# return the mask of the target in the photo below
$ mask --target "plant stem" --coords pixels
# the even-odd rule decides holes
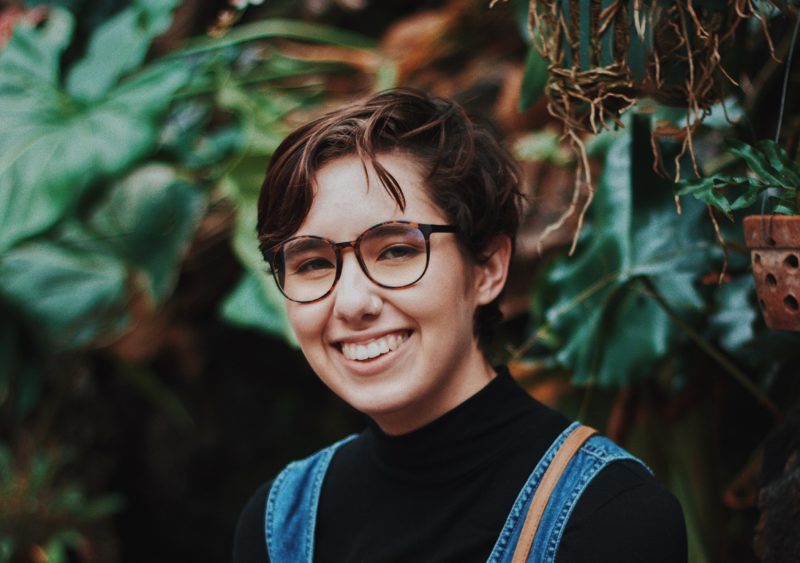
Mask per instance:
[[[780,409],[771,401],[764,391],[758,386],[742,371],[735,365],[720,351],[708,342],[694,329],[685,322],[672,308],[660,294],[647,277],[642,277],[638,288],[643,294],[652,298],[665,312],[676,325],[704,352],[722,367],[732,377],[749,391],[763,406],[769,410],[778,421],[782,420],[784,416]]]

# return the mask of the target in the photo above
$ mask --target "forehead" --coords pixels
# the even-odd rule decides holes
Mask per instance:
[[[430,199],[419,166],[411,157],[400,154],[388,154],[378,156],[379,163],[395,178],[405,197],[406,205],[404,211],[383,186],[370,165],[365,166],[362,160],[356,156],[338,158],[327,163],[319,169],[313,179],[313,199],[311,207],[296,235],[312,234],[336,240],[351,240],[368,228],[378,223],[391,220],[406,220],[424,223],[439,223],[445,220],[444,214]]]

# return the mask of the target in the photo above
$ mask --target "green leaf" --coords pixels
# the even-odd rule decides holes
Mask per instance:
[[[124,498],[119,495],[106,495],[102,497],[88,501],[81,509],[81,515],[88,520],[96,520],[105,518],[121,511],[125,505]]]
[[[730,206],[730,210],[737,210],[746,208],[755,203],[762,191],[768,187],[765,184],[753,178],[739,178],[739,185],[745,185],[745,191],[734,200]],[[715,179],[715,183],[720,188],[728,188],[726,179],[719,181]]]
[[[235,290],[226,298],[221,310],[223,318],[234,324],[258,329],[283,338],[292,345],[297,344],[286,313],[284,299],[271,276],[265,273],[266,264],[259,250],[255,230],[259,187],[263,179],[267,158],[254,156],[242,160],[224,179],[223,186],[229,198],[236,203],[238,210],[237,220],[234,235],[234,248],[247,273]]]
[[[513,10],[520,37],[526,44],[531,45],[531,39],[528,24],[529,4],[529,0],[512,0]]]
[[[525,64],[525,68],[521,86],[519,107],[522,112],[529,107],[543,95],[548,78],[548,61],[541,56],[535,47],[530,47],[528,53]]]
[[[555,351],[558,362],[573,371],[576,383],[595,381],[602,386],[623,386],[650,375],[657,364],[669,355],[681,337],[679,330],[656,301],[648,296],[646,286],[639,281],[645,277],[673,309],[690,318],[696,317],[704,302],[697,288],[699,272],[704,272],[715,252],[709,243],[705,210],[702,205],[690,201],[678,216],[672,202],[671,186],[652,172],[652,158],[647,137],[649,133],[640,120],[634,119],[633,135],[616,136],[610,145],[590,213],[592,229],[582,240],[574,257],[562,257],[555,262],[539,290],[544,292],[551,304],[545,317],[561,344]]]
[[[156,303],[163,301],[171,291],[177,278],[180,261],[188,246],[205,208],[205,195],[199,187],[178,178],[175,170],[168,165],[153,163],[136,170],[111,188],[108,195],[92,213],[88,221],[91,233],[97,237],[97,242],[135,269],[143,273],[147,283],[145,289]]]
[[[573,157],[567,149],[559,142],[559,134],[551,130],[546,129],[522,136],[514,143],[513,150],[515,158],[526,161],[537,162],[544,162],[559,167],[566,167],[571,161]]]
[[[283,121],[288,114],[304,106],[304,98],[273,92],[268,97],[256,91],[245,90],[242,86],[228,82],[220,88],[217,97],[219,105],[237,115],[241,122],[245,138],[245,145],[244,150],[249,153],[264,155],[271,155],[289,131]],[[263,177],[266,161],[261,171]],[[256,185],[260,187],[262,177]]]
[[[126,270],[119,261],[109,256],[78,252],[54,242],[36,241],[18,246],[0,257],[0,293],[24,315],[29,325],[36,328],[35,333],[55,349],[72,349],[87,345],[98,337],[116,333],[125,325],[124,318]]]
[[[67,529],[66,531],[62,530],[51,536],[44,548],[47,563],[68,563],[69,559],[68,548],[72,547],[74,548],[79,545],[81,537],[76,531]]]
[[[158,35],[166,31],[170,24],[172,10],[177,4],[177,0],[165,0],[158,2],[139,0],[123,10],[97,28],[89,43],[87,55],[77,63],[67,77],[66,90],[73,99],[88,103],[94,102],[105,96],[124,74],[138,67],[143,62],[152,41]]]
[[[798,206],[794,201],[790,204],[779,204],[775,206],[772,210],[773,213],[783,215],[796,215]]]
[[[0,53],[0,95],[4,95],[9,91],[21,91],[37,86],[47,89],[57,88],[60,76],[59,66],[62,53],[69,44],[74,28],[74,19],[68,11],[54,7],[42,27],[37,28],[23,20],[16,26],[12,38]]]
[[[792,161],[785,150],[773,140],[765,139],[757,143],[757,148],[766,158],[771,167],[784,181],[783,185],[787,187],[800,187],[800,165]]]
[[[70,455],[64,450],[59,450],[55,452],[41,451],[36,452],[31,462],[27,479],[27,488],[26,492],[30,497],[31,500],[39,496],[54,483],[56,476],[66,463]]]
[[[224,301],[221,308],[222,317],[231,324],[242,327],[255,329],[282,338],[295,345],[296,343],[285,313],[283,298],[269,274],[262,272],[260,276],[247,271],[239,283]]]
[[[238,26],[219,39],[212,39],[204,38],[193,42],[187,49],[177,52],[172,56],[184,56],[228,47],[253,40],[275,38],[284,38],[319,43],[324,43],[344,47],[367,49],[372,49],[376,47],[375,41],[365,36],[331,27],[308,22],[279,19],[269,19]]]
[[[720,174],[716,174],[712,176],[681,181],[677,185],[676,196],[691,195],[698,200],[715,207],[731,217],[732,211],[748,207],[754,203],[762,191],[769,188],[769,184],[757,178],[729,176]],[[744,192],[731,201],[730,192],[741,186],[745,187]]]
[[[728,152],[743,159],[751,170],[760,178],[768,183],[772,186],[781,186],[785,185],[784,181],[780,174],[774,170],[766,155],[756,148],[749,145],[737,139],[732,139],[728,138],[726,142]]]
[[[77,103],[57,88],[57,78],[38,69],[59,56],[66,39],[48,41],[48,28],[41,32],[26,30],[15,35],[0,55],[0,253],[54,225],[59,219],[71,212],[88,187],[99,179],[120,173],[155,147],[158,138],[159,119],[170,103],[171,97],[189,79],[189,70],[178,62],[156,65],[132,77],[113,89],[102,100],[88,106]],[[59,18],[69,18],[56,10]],[[36,44],[37,50],[30,49],[30,43]],[[24,60],[29,67],[18,66]]]

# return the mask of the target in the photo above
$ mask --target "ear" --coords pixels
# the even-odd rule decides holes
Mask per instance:
[[[475,265],[475,290],[477,305],[485,305],[493,301],[501,292],[506,282],[511,256],[511,239],[506,235],[502,234],[494,237],[486,250],[488,259]]]

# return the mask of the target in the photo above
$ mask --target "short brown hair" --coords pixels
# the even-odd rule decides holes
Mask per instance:
[[[489,244],[496,235],[507,234],[513,243],[518,229],[522,197],[519,188],[519,173],[516,163],[489,132],[473,124],[462,108],[455,102],[410,89],[392,89],[326,114],[295,130],[283,141],[273,155],[259,196],[257,231],[262,253],[292,235],[300,228],[312,205],[314,176],[322,166],[338,158],[355,155],[374,169],[382,185],[401,208],[406,207],[402,188],[377,159],[379,155],[396,152],[409,155],[421,168],[429,196],[451,222],[461,228],[459,240],[467,255],[477,261],[483,261]],[[502,318],[498,299],[476,310],[475,333],[484,351],[496,326]]]

